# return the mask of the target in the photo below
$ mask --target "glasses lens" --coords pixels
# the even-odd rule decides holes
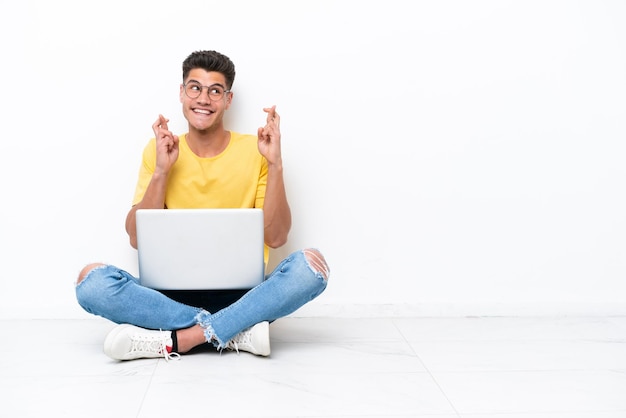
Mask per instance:
[[[210,100],[219,100],[223,97],[224,91],[225,90],[218,86],[212,86],[208,88]]]
[[[185,92],[189,98],[195,98],[199,97],[202,91],[202,86],[198,83],[192,82],[190,82],[185,85]]]

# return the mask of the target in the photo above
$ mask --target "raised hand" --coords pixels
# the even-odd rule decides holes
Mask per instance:
[[[177,159],[179,154],[179,137],[171,132],[168,128],[169,119],[166,119],[163,115],[159,115],[152,127],[156,140],[156,166],[155,171],[158,171],[163,174],[167,174]]]
[[[272,106],[271,108],[263,108],[263,111],[267,113],[266,126],[258,128],[258,147],[259,151],[268,161],[270,165],[282,163],[281,150],[281,146],[280,142],[281,138],[280,127],[280,117],[276,111],[276,106]]]

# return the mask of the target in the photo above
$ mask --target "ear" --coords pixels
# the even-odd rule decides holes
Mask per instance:
[[[232,102],[234,94],[233,92],[229,92],[226,98],[226,108],[227,110],[230,106]]]
[[[179,99],[182,104],[184,100],[183,94],[184,95],[185,94],[184,91],[184,87],[181,83],[179,93]]]

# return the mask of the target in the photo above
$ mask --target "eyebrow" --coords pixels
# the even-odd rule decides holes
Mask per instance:
[[[210,85],[206,86],[202,85],[203,84],[199,81],[194,79],[191,79],[187,80],[187,83],[193,82],[203,86],[204,87],[210,87],[219,86],[223,88],[224,89],[226,89],[226,87],[220,83],[214,83]]]

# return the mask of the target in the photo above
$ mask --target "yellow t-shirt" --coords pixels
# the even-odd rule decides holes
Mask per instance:
[[[267,160],[259,153],[256,136],[231,132],[230,142],[225,150],[215,157],[202,158],[193,153],[186,142],[186,134],[179,136],[179,157],[170,170],[165,198],[165,206],[170,209],[179,208],[263,208],[268,172]],[[142,200],[154,172],[156,164],[156,138],[152,138],[144,149],[138,180],[132,204],[137,204]],[[265,261],[267,266],[269,252],[269,248],[265,245]]]

